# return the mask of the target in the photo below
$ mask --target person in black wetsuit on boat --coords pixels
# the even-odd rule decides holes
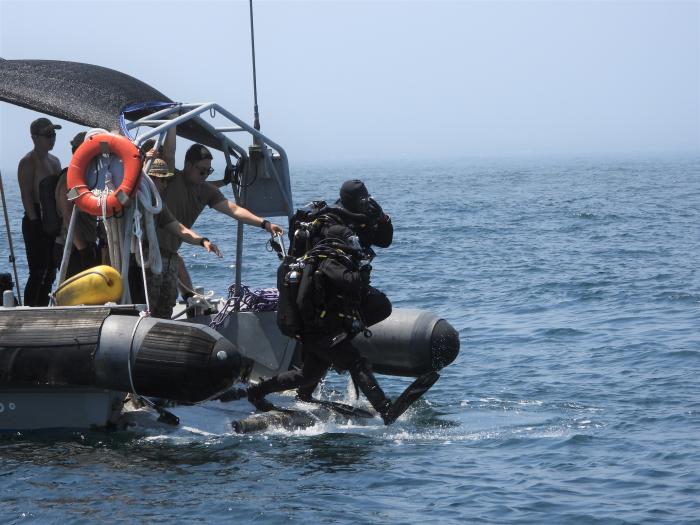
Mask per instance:
[[[30,132],[34,148],[21,159],[18,166],[18,183],[25,213],[22,222],[22,232],[26,249],[29,275],[24,292],[24,306],[47,306],[49,302],[49,295],[56,273],[53,257],[53,249],[56,233],[50,230],[54,226],[44,219],[43,215],[46,207],[55,208],[55,188],[61,168],[59,159],[49,153],[55,145],[57,129],[61,129],[60,125],[53,124],[49,119],[41,117],[31,123]]]
[[[69,257],[66,275],[66,279],[76,274],[100,264],[101,259],[98,244],[98,225],[97,218],[83,211],[79,211],[76,220],[72,247]],[[66,166],[61,172],[55,191],[56,207],[62,226],[55,242],[54,251],[55,267],[60,268],[69,225],[74,205],[67,197],[67,173],[68,169]],[[73,155],[83,142],[87,132],[80,132],[74,136],[70,143]]]
[[[277,324],[298,317],[299,321],[295,336],[303,342],[303,365],[301,369],[288,371],[249,387],[247,391],[248,399],[259,410],[270,410],[275,407],[264,398],[267,394],[296,388],[299,399],[312,401],[312,393],[330,367],[343,371],[349,371],[354,381],[387,425],[392,423],[440,377],[434,372],[420,376],[393,404],[386,396],[377,381],[368,362],[352,343],[352,337],[391,315],[391,304],[384,294],[369,285],[371,267],[370,262],[374,254],[370,246],[389,247],[393,238],[393,228],[390,218],[370,195],[364,183],[359,180],[349,180],[342,185],[339,198],[334,207],[322,207],[309,218],[313,220],[312,232],[303,234],[305,248],[299,249],[294,219],[290,225],[291,255],[305,262],[298,286],[291,301],[287,300],[288,291],[283,291],[295,270],[289,271],[289,261],[283,262],[278,275],[278,286],[281,290]],[[280,325],[283,332],[289,333],[296,330]]]

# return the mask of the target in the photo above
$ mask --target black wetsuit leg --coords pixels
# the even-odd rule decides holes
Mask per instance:
[[[369,286],[367,292],[364,296],[360,307],[364,322],[369,327],[382,321],[390,316],[392,311],[392,306],[390,301],[384,293],[373,287]],[[351,345],[349,341],[344,341],[340,347],[341,352],[333,352],[336,361],[342,361],[345,366],[340,366],[338,362],[333,363],[344,369],[349,369],[351,365],[359,356],[359,354],[349,354],[346,352],[357,352],[357,350]],[[318,383],[297,389],[297,395],[301,400],[310,398],[317,387]],[[319,381],[326,375],[324,374],[319,379]]]
[[[73,245],[70,255],[65,276],[66,280],[79,273],[99,265],[100,264],[98,246],[94,243],[88,243],[85,250],[80,251]],[[65,245],[55,242],[53,249],[53,263],[55,268],[59,271],[61,264]]]
[[[359,352],[352,344],[351,339],[345,339],[336,344],[331,347],[331,338],[326,336],[318,340],[305,345],[305,349],[321,357],[335,368],[341,371],[349,370],[353,363],[360,358]]]
[[[311,355],[316,354],[320,360],[326,363],[326,367],[322,374],[318,374],[318,379],[314,382],[298,388],[297,395],[302,400],[310,398],[320,382],[326,374],[331,365],[341,371],[350,369],[354,362],[361,358],[359,352],[353,345],[350,340],[344,340],[331,348],[328,336],[323,338],[304,345],[304,351]]]
[[[74,247],[73,247],[70,254],[66,275],[66,279],[71,277],[82,271],[82,267],[81,262],[79,251]],[[58,265],[60,269],[60,259]]]
[[[282,373],[267,380],[261,382],[253,388],[256,396],[264,396],[271,393],[284,391],[297,388],[302,388],[316,385],[328,370],[329,363],[314,353],[307,353],[304,360],[303,367],[299,370],[292,370]]]
[[[29,274],[24,293],[24,306],[47,306],[49,302],[49,294],[55,278],[56,272],[53,255],[54,238],[45,234],[40,220],[31,221],[25,214],[22,221],[22,231],[26,250]],[[40,208],[36,206],[37,213],[40,217]]]
[[[129,274],[128,278],[130,295],[132,304],[146,304],[146,300],[141,267],[137,266],[135,255],[131,253],[129,265]],[[150,275],[150,270],[147,270],[147,275]]]
[[[311,398],[319,383],[325,376],[327,372],[330,367],[330,363],[324,362],[325,369],[322,373],[318,375],[318,379],[316,382],[297,388],[297,397],[302,400],[307,400]],[[307,354],[305,352],[305,348],[306,347],[302,346],[302,356],[305,358]]]
[[[87,243],[86,248],[81,251],[77,250],[74,246],[73,252],[76,257],[76,274],[99,265],[100,264],[99,257],[99,252],[97,244],[93,242],[94,243]]]
[[[301,369],[288,371],[264,381],[253,387],[254,396],[264,396],[270,393],[294,389],[299,389],[303,392],[312,392],[331,366],[341,370],[348,370],[360,357],[359,351],[346,339],[331,347],[331,337],[323,335],[316,337],[307,337],[304,344],[304,362]]]

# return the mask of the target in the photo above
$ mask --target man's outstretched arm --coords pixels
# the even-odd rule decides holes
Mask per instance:
[[[262,227],[265,220],[264,229],[274,235],[281,235],[285,232],[279,225],[272,223],[266,219],[259,217],[248,210],[226,199],[225,199],[212,206],[215,210],[225,214],[245,224],[253,226]]]

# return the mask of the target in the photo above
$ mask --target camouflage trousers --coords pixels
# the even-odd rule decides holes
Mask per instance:
[[[161,251],[162,265],[162,272],[159,274],[153,274],[149,271],[147,275],[148,292],[152,316],[161,318],[170,319],[175,305],[178,293],[178,279],[179,257],[176,253]]]

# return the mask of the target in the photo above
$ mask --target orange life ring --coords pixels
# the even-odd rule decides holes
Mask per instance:
[[[94,216],[103,216],[103,211],[101,199],[90,191],[86,184],[86,173],[91,161],[98,155],[104,153],[114,153],[123,161],[124,177],[118,188],[106,197],[105,213],[108,217],[121,212],[124,206],[129,200],[138,182],[141,171],[142,161],[139,150],[127,137],[108,133],[103,133],[91,136],[78,148],[71,159],[67,174],[68,198],[73,201],[79,209]]]

